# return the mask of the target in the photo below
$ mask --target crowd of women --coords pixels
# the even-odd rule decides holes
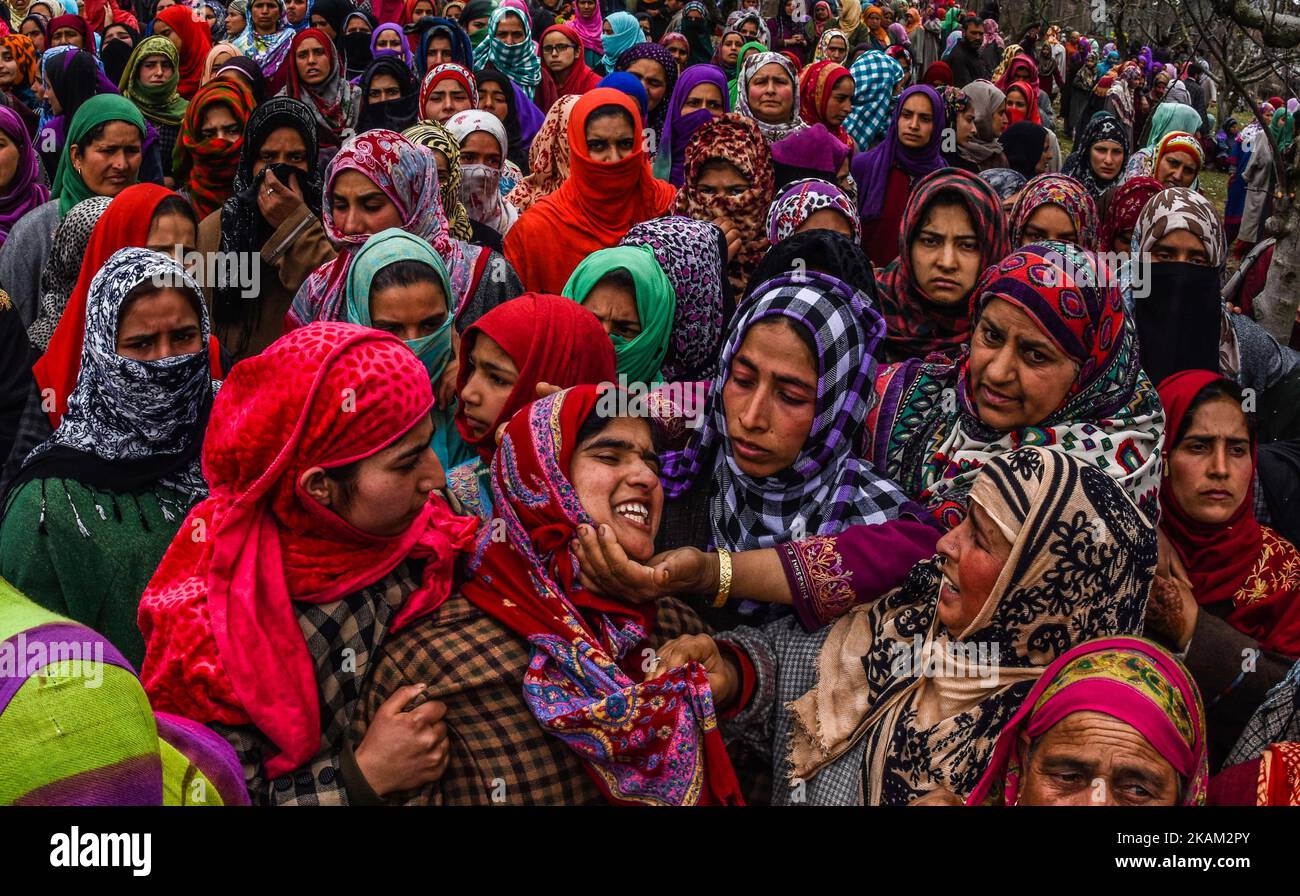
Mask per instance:
[[[1206,123],[1174,66],[1036,26],[1004,40],[996,10],[786,0],[766,18],[754,0],[723,12],[708,1],[487,0],[146,0],[10,0],[0,52],[0,804],[1295,804],[1300,802],[1300,356],[1250,315],[1268,261],[1227,283],[1230,245],[1260,238],[1200,194]],[[1243,178],[1291,148],[1290,113],[1279,98],[1247,138]],[[1077,54],[1099,85],[1069,96]],[[1077,112],[1073,153],[1060,147]]]

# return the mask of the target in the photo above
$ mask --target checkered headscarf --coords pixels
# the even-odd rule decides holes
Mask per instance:
[[[665,494],[680,497],[696,482],[709,481],[714,544],[733,550],[769,547],[808,535],[835,533],[850,525],[881,522],[894,518],[908,496],[859,457],[856,449],[870,405],[876,365],[874,354],[886,328],[866,294],[827,274],[795,271],[765,283],[757,289],[729,330],[708,400],[702,427],[686,450],[667,454],[664,467]],[[816,414],[809,434],[793,466],[770,477],[755,479],[742,472],[731,453],[722,390],[730,375],[731,363],[751,326],[762,320],[780,316],[790,319],[812,340],[819,365]]]
[[[843,125],[857,145],[859,152],[869,149],[874,141],[888,129],[894,97],[894,87],[903,74],[902,66],[893,58],[880,51],[870,51],[861,55],[850,67],[855,86],[852,108]]]

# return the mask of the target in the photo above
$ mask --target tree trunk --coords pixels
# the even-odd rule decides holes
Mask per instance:
[[[1300,168],[1293,162],[1287,168],[1288,183],[1282,185],[1280,203],[1268,221],[1268,232],[1277,238],[1265,287],[1254,303],[1254,313],[1258,322],[1282,345],[1288,345],[1300,303],[1300,207],[1293,198],[1300,187]]]

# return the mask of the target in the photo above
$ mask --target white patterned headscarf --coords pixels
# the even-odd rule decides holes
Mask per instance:
[[[798,78],[792,62],[783,53],[769,52],[752,53],[745,61],[740,74],[737,95],[736,112],[754,120],[767,142],[771,144],[807,127],[799,113]],[[761,68],[770,64],[779,64],[789,79],[792,87],[792,103],[789,120],[779,123],[767,123],[757,118],[750,107],[748,99],[748,89],[750,81]]]

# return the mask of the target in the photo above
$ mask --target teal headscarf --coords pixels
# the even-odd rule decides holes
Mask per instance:
[[[1149,136],[1144,148],[1148,155],[1153,157],[1165,137],[1174,132],[1183,132],[1195,134],[1200,128],[1202,123],[1200,114],[1191,106],[1174,102],[1165,102],[1157,105],[1151,116],[1149,127]]]
[[[435,387],[453,355],[452,336],[453,315],[451,304],[454,295],[445,263],[428,242],[399,228],[388,228],[371,236],[352,259],[346,280],[344,308],[347,322],[373,328],[370,304],[370,287],[373,280],[384,268],[403,261],[415,261],[432,268],[448,300],[448,313],[445,322],[433,334],[404,342],[421,361]],[[430,445],[447,471],[477,454],[464,443],[454,425],[455,403],[450,408],[433,410],[435,431]]]
[[[59,161],[51,189],[51,196],[59,200],[60,217],[65,216],[73,206],[95,195],[86,184],[71,162],[70,154],[71,146],[75,144],[80,146],[86,134],[98,125],[113,121],[123,121],[134,125],[140,130],[142,143],[146,134],[146,126],[142,113],[131,101],[117,94],[99,94],[84,102],[73,118],[60,153]]]
[[[561,294],[581,303],[603,277],[616,270],[624,270],[630,275],[635,287],[635,302],[642,331],[631,341],[618,335],[610,335],[615,348],[617,373],[627,377],[627,381],[649,384],[659,380],[659,370],[667,350],[675,316],[676,298],[674,287],[649,248],[640,246],[621,246],[596,251],[582,261],[574,271]]]
[[[528,17],[517,8],[501,6],[493,11],[485,30],[487,36],[474,47],[474,69],[478,71],[491,66],[501,72],[532,97],[541,77],[541,63],[535,49]],[[513,15],[523,23],[524,41],[516,45],[508,45],[496,37],[496,30],[499,22],[505,15]]]
[[[611,24],[614,33],[604,35],[602,42],[604,53],[601,61],[607,73],[615,71],[616,63],[620,55],[629,48],[645,41],[645,37],[638,20],[628,12],[618,11],[606,17],[605,21]]]

